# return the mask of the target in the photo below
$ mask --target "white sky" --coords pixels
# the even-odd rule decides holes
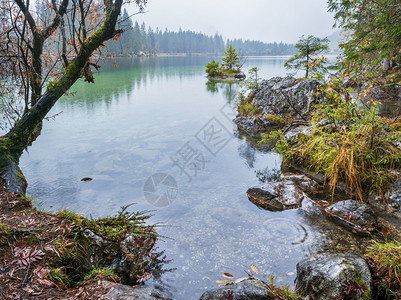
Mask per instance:
[[[133,16],[133,21],[137,20],[140,24],[143,22],[154,29],[158,28],[164,30],[167,26],[168,30],[178,30],[181,26],[182,30],[191,30],[211,35],[217,32],[225,38],[239,38],[264,41],[265,42],[282,42],[295,43],[301,35],[313,35],[321,37],[329,35],[333,32],[332,26],[334,22],[332,15],[327,12],[327,2],[323,0],[201,0],[149,0],[145,14]],[[130,13],[136,12],[136,7],[132,5],[127,8]]]

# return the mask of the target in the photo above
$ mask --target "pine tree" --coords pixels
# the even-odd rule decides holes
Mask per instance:
[[[305,78],[308,78],[309,72],[311,70],[315,70],[318,66],[314,66],[311,64],[314,59],[318,58],[319,54],[329,50],[328,44],[329,42],[327,37],[322,39],[311,35],[307,37],[302,36],[294,47],[298,49],[298,53],[293,56],[285,62],[284,66],[288,69],[293,69],[297,70],[301,69],[305,69]]]
[[[222,64],[225,69],[231,71],[236,71],[238,72],[241,66],[240,67],[240,62],[238,52],[232,45],[229,45],[226,50],[222,59],[223,63],[224,64]]]

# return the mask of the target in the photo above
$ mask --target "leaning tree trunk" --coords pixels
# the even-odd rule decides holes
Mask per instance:
[[[94,33],[84,41],[77,56],[69,64],[65,69],[62,76],[49,84],[46,91],[28,111],[23,116],[20,120],[16,122],[9,132],[0,138],[0,177],[4,179],[9,190],[19,192],[25,192],[27,185],[23,175],[18,166],[19,161],[24,149],[31,145],[35,138],[35,133],[40,126],[44,118],[60,97],[81,77],[82,71],[87,65],[90,57],[95,50],[107,40],[114,36],[117,19],[120,13],[123,0],[117,0],[113,4],[111,0],[104,3],[108,3],[106,8],[107,14],[103,25]]]

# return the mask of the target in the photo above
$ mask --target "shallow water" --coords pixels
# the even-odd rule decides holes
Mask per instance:
[[[119,60],[117,69],[107,65],[97,74],[95,84],[78,82],[69,93],[58,102],[49,115],[60,113],[54,120],[45,122],[42,134],[21,160],[21,167],[29,183],[28,193],[36,198],[37,206],[54,211],[64,208],[72,209],[87,216],[99,217],[115,213],[124,205],[135,203],[134,210],[154,210],[151,222],[169,224],[158,232],[167,237],[158,243],[158,251],[164,251],[167,260],[171,260],[164,269],[174,269],[154,277],[146,284],[165,290],[175,299],[196,299],[206,290],[217,286],[223,272],[231,273],[237,278],[246,276],[246,271],[252,263],[259,269],[261,280],[273,275],[275,283],[293,285],[296,263],[312,253],[324,251],[336,252],[357,249],[358,240],[348,233],[330,224],[319,215],[303,208],[281,212],[270,212],[260,209],[247,200],[245,192],[250,186],[276,178],[280,173],[281,157],[276,153],[258,150],[242,136],[238,134],[232,121],[234,101],[238,88],[237,84],[210,84],[204,76],[204,65],[211,59],[203,57],[165,57],[161,58]],[[255,57],[247,60],[245,68],[257,66],[261,77],[285,76],[284,57]],[[79,181],[84,177],[92,177],[93,181]]]

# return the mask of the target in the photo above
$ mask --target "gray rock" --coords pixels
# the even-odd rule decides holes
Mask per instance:
[[[341,299],[344,291],[344,285],[353,282],[357,283],[363,291],[361,296],[355,295],[351,298],[346,299],[360,299],[364,296],[370,299],[371,287],[372,283],[371,274],[368,266],[365,260],[356,255],[347,253],[341,254],[322,254],[310,257],[303,260],[297,264],[297,276],[295,280],[296,288],[296,292],[302,296],[308,296],[314,299],[324,300]]]
[[[246,77],[247,76],[243,73],[237,73],[239,74],[235,74],[234,77],[235,78],[240,80],[244,80]]]
[[[318,187],[318,183],[314,180],[302,174],[301,175],[291,174],[289,175],[285,175],[283,178],[284,181],[291,181],[298,187],[303,191],[309,193],[316,190]]]
[[[298,142],[298,140],[300,136],[305,128],[306,127],[296,127],[286,132],[284,136],[284,140],[289,143],[290,146],[295,146]]]
[[[262,125],[255,121],[247,123],[242,119],[237,117],[234,121],[240,129],[252,135],[268,130],[269,124],[271,129],[275,129],[268,123],[263,120],[266,120],[268,115],[276,115],[286,119],[289,116],[295,119],[305,119],[310,110],[311,106],[317,101],[316,93],[319,83],[314,80],[306,80],[298,82],[294,77],[287,77],[283,78],[279,77],[275,77],[268,80],[262,81],[252,101],[253,104],[262,108],[262,115],[257,118],[263,121]],[[255,118],[253,117],[242,117],[245,118]],[[249,92],[254,94],[254,91]]]
[[[146,300],[154,300],[158,299],[167,300],[172,299],[158,291],[149,287],[141,286],[129,286],[111,282],[107,281],[103,281],[102,284],[105,289],[109,288],[110,290],[104,295],[99,299],[108,300],[112,299],[119,300],[139,300],[137,299]]]
[[[401,210],[401,178],[400,178],[393,184],[392,184],[389,190],[387,200],[388,204],[392,206],[394,208],[398,210]]]
[[[269,123],[265,120],[260,118],[254,117],[247,117],[239,115],[237,115],[237,117],[232,121],[237,124],[238,128],[239,128],[252,136],[255,136],[262,132],[267,131],[272,129],[272,128]]]
[[[364,203],[356,200],[347,200],[343,201],[340,201],[330,206],[325,208],[325,212],[334,222],[352,232],[358,235],[364,236],[368,236],[375,230],[379,228],[379,224],[376,216],[373,212],[371,208]]]
[[[272,81],[263,81],[260,85],[260,89],[253,100],[255,104],[261,106],[264,114],[276,114],[285,117],[289,114],[292,118],[301,118],[308,113],[311,105],[315,100],[314,94],[317,90],[318,82],[314,80],[307,80],[299,82],[293,77],[287,77],[277,81],[277,78]]]
[[[307,197],[301,189],[291,180],[286,180],[288,181],[280,182],[266,183],[262,185],[259,185],[249,188],[246,193],[249,200],[259,207],[272,211],[279,211],[287,209],[299,208],[302,204],[302,200]]]
[[[267,285],[261,281],[256,279],[242,278],[243,279],[236,280],[233,284],[219,287],[206,292],[200,297],[200,300],[219,300],[224,299],[247,300],[274,300],[274,295]],[[232,293],[232,298],[228,298],[228,295]]]
[[[292,87],[295,85],[296,85],[297,81],[294,77],[286,77],[281,80],[277,81],[275,79],[275,82],[272,88],[277,90],[282,89],[284,89]]]

